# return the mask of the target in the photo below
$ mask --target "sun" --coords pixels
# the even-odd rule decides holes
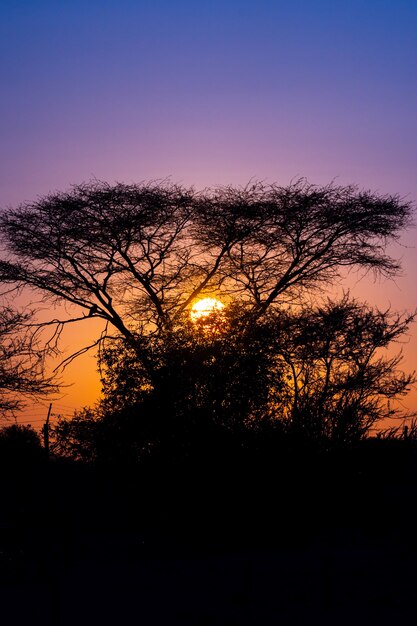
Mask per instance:
[[[224,308],[224,304],[220,300],[211,297],[207,297],[197,301],[192,305],[190,313],[191,320],[196,323],[204,323],[205,321],[210,322],[215,314],[221,314]]]

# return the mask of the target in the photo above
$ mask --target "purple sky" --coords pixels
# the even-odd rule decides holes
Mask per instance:
[[[199,188],[223,183],[244,184],[252,177],[285,184],[302,175],[314,183],[353,183],[385,193],[397,193],[417,201],[417,2],[413,0],[291,0],[216,0],[198,2],[194,0],[35,0],[0,0],[0,161],[0,206],[6,207],[91,178],[130,182],[171,176],[173,181]],[[394,251],[403,258],[404,276],[395,284],[363,282],[353,288],[355,294],[381,306],[391,304],[394,309],[415,308],[417,301],[415,231],[409,232],[402,241],[410,247]],[[417,368],[416,339],[405,347],[408,367]],[[77,389],[82,404],[89,395]]]

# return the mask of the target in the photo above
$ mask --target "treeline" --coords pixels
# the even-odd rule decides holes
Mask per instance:
[[[30,528],[30,544],[40,549],[39,540],[45,535],[62,546],[68,538],[94,531],[142,534],[149,541],[154,542],[152,550],[169,550],[175,547],[265,547],[297,545],[316,535],[336,532],[338,528],[355,528],[373,541],[410,527],[417,519],[414,495],[417,487],[417,440],[415,433],[394,437],[371,437],[345,449],[327,450],[266,433],[263,439],[241,441],[223,440],[217,448],[197,447],[194,454],[179,458],[177,445],[175,458],[152,458],[138,465],[126,457],[115,462],[113,448],[111,460],[106,445],[106,455],[89,462],[63,457],[56,452],[47,459],[38,434],[31,427],[11,425],[0,429],[0,454],[3,525],[25,533]],[[119,453],[121,442],[114,442]]]

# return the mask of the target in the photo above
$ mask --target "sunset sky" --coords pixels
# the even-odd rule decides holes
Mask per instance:
[[[224,184],[242,185],[252,178],[284,184],[303,176],[313,183],[351,183],[383,193],[398,193],[413,202],[417,201],[417,2],[413,0],[256,0],[54,0],[0,0],[0,64],[1,82],[0,115],[0,206],[5,208],[94,177],[111,182],[133,182],[170,177],[173,181],[199,188]],[[394,283],[348,280],[353,294],[381,307],[413,310],[417,305],[417,233],[411,229],[391,253],[403,259],[404,275]],[[99,390],[93,359],[85,359],[67,369],[66,381],[75,383],[60,404],[71,407],[93,402]],[[404,349],[407,369],[417,369],[417,326]],[[93,329],[84,328],[79,337],[65,337],[65,345],[83,341]],[[416,393],[410,402],[417,408]]]

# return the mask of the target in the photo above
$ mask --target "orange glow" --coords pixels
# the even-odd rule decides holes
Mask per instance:
[[[202,299],[195,302],[191,308],[190,316],[192,321],[196,323],[203,323],[213,318],[213,314],[220,314],[224,308],[224,304],[216,298],[207,297]]]

